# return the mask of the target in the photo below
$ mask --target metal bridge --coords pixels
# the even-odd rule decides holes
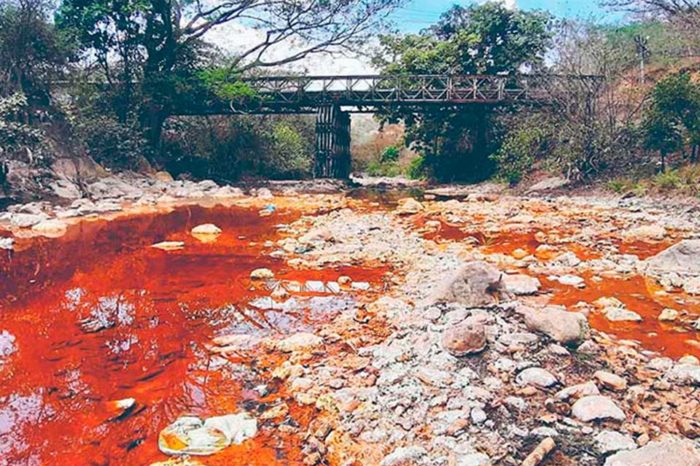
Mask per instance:
[[[527,105],[541,105],[553,102],[558,97],[571,92],[572,88],[585,89],[591,96],[596,94],[601,79],[593,76],[531,75],[502,76],[498,75],[411,75],[407,76],[367,75],[344,76],[272,76],[242,79],[251,92],[253,97],[215,104],[208,102],[203,106],[195,105],[175,112],[181,115],[223,114],[316,114],[316,152],[315,175],[319,177],[346,178],[350,172],[350,113],[373,113],[383,109],[402,108],[418,113],[437,108],[455,111],[470,111],[467,107],[476,105],[491,106],[520,104]]]

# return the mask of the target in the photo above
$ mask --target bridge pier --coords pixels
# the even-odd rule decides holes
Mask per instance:
[[[314,172],[314,177],[325,178],[347,178],[350,173],[351,156],[350,151],[350,116],[348,112],[343,112],[339,105],[330,104],[319,107],[316,120],[316,158]]]

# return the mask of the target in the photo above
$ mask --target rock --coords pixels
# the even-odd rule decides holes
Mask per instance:
[[[511,254],[511,255],[514,259],[519,260],[523,259],[529,255],[529,253],[525,250],[520,248],[516,248]]]
[[[276,348],[281,351],[286,353],[302,351],[309,351],[321,347],[323,344],[323,339],[320,337],[310,333],[299,332],[276,343]]]
[[[394,212],[400,215],[412,215],[424,210],[423,205],[419,202],[412,198],[405,198],[398,201],[398,205]]]
[[[172,176],[169,172],[165,171],[159,171],[154,174],[153,173],[153,178],[158,181],[165,183],[169,183],[174,181],[173,177]]]
[[[700,365],[684,363],[679,363],[674,365],[671,369],[666,372],[666,379],[677,384],[700,386]]]
[[[152,245],[151,247],[162,250],[167,251],[183,249],[185,245],[185,243],[181,241],[164,241]]]
[[[673,321],[677,319],[679,315],[679,313],[677,310],[669,308],[665,308],[660,314],[658,317],[659,322],[660,321]]]
[[[524,370],[519,373],[516,378],[516,383],[523,385],[534,385],[542,388],[546,388],[556,384],[557,382],[556,377],[546,370],[538,367],[532,367]]]
[[[629,310],[624,307],[613,306],[601,309],[601,312],[605,317],[608,321],[615,322],[639,322],[643,320],[641,316],[633,311]]]
[[[67,226],[63,221],[56,219],[48,219],[50,220],[45,220],[37,224],[32,227],[32,231],[42,235],[47,236],[54,237],[63,235],[66,232]]]
[[[658,241],[664,239],[668,233],[665,228],[656,224],[651,225],[644,225],[626,231],[621,234],[622,238],[624,242],[647,241],[651,241],[649,240]]]
[[[606,371],[599,370],[594,373],[594,376],[599,383],[605,387],[617,391],[624,391],[627,387],[627,381],[621,377]]]
[[[551,177],[543,180],[531,186],[527,191],[529,193],[542,191],[546,191],[560,188],[565,186],[570,182],[562,177]]]
[[[4,358],[12,354],[16,351],[15,339],[14,335],[13,335],[6,330],[3,330],[0,334],[0,358]]]
[[[48,218],[45,214],[41,213],[37,214],[23,213],[13,213],[10,218],[10,222],[12,226],[20,228],[28,228],[40,223]]]
[[[604,420],[610,419],[619,421],[623,421],[626,417],[623,411],[608,397],[600,395],[593,395],[591,396],[584,396],[574,403],[572,410],[572,415],[578,419],[585,422]]]
[[[14,238],[8,237],[0,237],[0,249],[5,250],[12,250],[14,247],[14,242],[15,242]]]
[[[454,356],[460,357],[480,352],[484,350],[486,346],[486,338],[483,324],[475,322],[464,323],[444,331],[442,339],[442,345],[444,349]]]
[[[477,425],[482,423],[486,421],[487,420],[487,416],[486,412],[482,409],[478,407],[476,407],[471,410],[470,414],[470,418],[473,424]]]
[[[691,240],[683,240],[658,254],[644,261],[641,269],[646,273],[657,276],[672,273],[676,273],[680,275],[700,275],[700,239],[695,239]]]
[[[539,310],[526,307],[521,307],[528,329],[541,332],[558,342],[566,344],[576,344],[586,339],[589,332],[589,326],[586,318],[583,314],[575,312],[569,312],[560,308],[550,306]]]
[[[274,278],[274,273],[270,269],[266,268],[259,268],[254,270],[250,274],[250,278],[253,280],[268,280]]]
[[[191,234],[196,235],[219,235],[222,231],[220,228],[213,224],[209,223],[210,224],[202,224],[195,227],[191,230]]]
[[[633,438],[616,431],[604,430],[597,434],[594,438],[597,451],[603,454],[607,454],[623,450],[631,450],[636,448],[637,446]]]
[[[587,382],[585,383],[579,384],[564,388],[558,392],[555,396],[558,400],[566,401],[572,398],[574,399],[578,399],[584,396],[599,395],[599,391],[596,385],[592,382]]]
[[[484,262],[468,262],[444,280],[433,293],[429,300],[432,304],[456,302],[472,308],[493,305],[497,303],[497,296],[503,288],[500,272],[492,266]]]
[[[393,452],[382,459],[380,466],[412,466],[427,454],[425,448],[417,446],[411,446],[407,447],[402,447],[396,448]]]
[[[257,434],[257,421],[246,413],[241,413],[209,418],[204,421],[197,417],[191,416],[183,416],[179,418],[160,432],[158,444],[160,451],[169,455],[210,455],[219,451],[232,444],[239,444]]]
[[[685,439],[671,435],[666,434],[640,448],[616,453],[608,458],[604,466],[660,466],[664,465],[673,466],[696,466],[700,465],[700,452],[691,440]]]
[[[568,275],[556,276],[552,276],[548,277],[550,280],[559,282],[559,283],[570,286],[581,287],[585,286],[585,280],[581,277],[574,275],[566,274]]]
[[[540,464],[545,458],[556,446],[555,442],[551,437],[547,437],[540,442],[537,446],[526,458],[521,464],[521,466],[536,466]]]
[[[459,455],[456,460],[455,466],[491,466],[492,462],[489,456],[483,453],[469,453],[465,455]]]
[[[682,287],[685,292],[691,295],[700,295],[700,277],[694,277],[690,278],[687,278],[683,283]]]
[[[212,192],[210,196],[214,198],[236,198],[243,197],[244,195],[243,191],[239,188],[228,186],[223,186]]]
[[[267,188],[260,188],[258,189],[257,189],[255,194],[257,198],[264,199],[270,199],[274,197],[271,191]]]
[[[82,193],[77,185],[70,181],[65,179],[59,179],[48,185],[54,194],[60,198],[67,199],[77,199],[82,197]]]
[[[531,295],[537,293],[541,285],[540,281],[537,278],[522,274],[513,274],[515,275],[504,274],[502,278],[506,291],[515,295]]]

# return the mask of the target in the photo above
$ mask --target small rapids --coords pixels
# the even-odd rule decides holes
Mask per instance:
[[[158,432],[181,415],[214,416],[242,411],[258,413],[286,396],[282,385],[269,375],[283,361],[264,350],[223,358],[210,351],[211,339],[228,334],[281,337],[295,332],[310,331],[355,303],[355,295],[370,291],[344,290],[322,285],[345,275],[378,287],[383,271],[352,267],[307,271],[291,270],[283,261],[270,256],[271,242],[284,236],[284,224],[294,220],[299,214],[283,211],[263,218],[254,209],[189,206],[166,213],[141,215],[109,221],[84,221],[72,227],[62,238],[21,240],[14,251],[0,252],[0,464],[147,464],[168,459],[157,448]],[[293,428],[284,431],[264,429],[253,439],[201,460],[203,464],[301,464],[301,440]],[[312,410],[287,399],[291,427],[308,425]],[[193,226],[213,222],[224,231],[213,241],[203,241],[189,234]],[[254,283],[249,272],[263,267],[272,270],[279,282]],[[283,300],[269,298],[274,289],[289,283],[300,285]],[[160,241],[183,241],[185,247],[167,252],[150,246]]]

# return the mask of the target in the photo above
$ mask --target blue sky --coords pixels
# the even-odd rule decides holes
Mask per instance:
[[[598,5],[598,0],[506,0],[510,4],[515,3],[519,9],[525,10],[534,9],[546,10],[558,17],[591,17],[604,21],[620,19],[620,15],[611,13]],[[475,2],[468,0],[410,0],[408,4],[396,13],[396,24],[402,31],[417,31],[433,23],[438,19],[440,14],[454,4],[468,5]]]

